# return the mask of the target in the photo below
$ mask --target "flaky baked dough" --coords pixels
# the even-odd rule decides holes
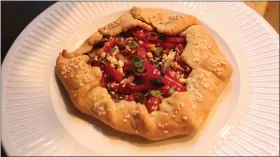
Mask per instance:
[[[160,140],[180,135],[189,135],[196,132],[202,125],[206,119],[213,105],[230,79],[233,70],[231,65],[220,50],[213,38],[195,17],[160,9],[142,8],[134,7],[115,21],[101,28],[87,39],[79,49],[65,55],[59,54],[56,64],[56,73],[59,78],[68,92],[73,103],[80,111],[94,117],[99,120],[115,129],[126,133],[138,135],[150,140]],[[187,79],[186,92],[175,92],[169,97],[163,99],[160,105],[160,111],[155,111],[149,114],[145,105],[130,101],[122,100],[116,104],[112,99],[106,88],[99,87],[99,83],[102,76],[101,70],[97,67],[92,67],[86,63],[90,58],[84,54],[90,52],[94,44],[101,40],[105,36],[115,36],[135,26],[138,26],[146,30],[150,30],[157,29],[159,32],[171,35],[175,35],[186,36],[187,44],[182,54],[182,60],[192,67],[193,69],[190,75]]]

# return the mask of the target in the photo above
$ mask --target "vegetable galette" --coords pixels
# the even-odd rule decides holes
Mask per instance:
[[[195,133],[203,124],[216,101],[231,77],[232,67],[230,63],[225,57],[210,34],[201,24],[198,19],[192,16],[176,13],[161,9],[143,8],[133,7],[115,21],[99,29],[86,40],[78,49],[69,53],[64,49],[58,56],[56,64],[56,73],[68,92],[73,103],[80,111],[97,119],[117,130],[127,133],[138,135],[150,140],[159,140],[180,135],[189,135]]]

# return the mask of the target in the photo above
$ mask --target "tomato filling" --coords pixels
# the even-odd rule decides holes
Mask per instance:
[[[90,53],[91,58],[88,64],[100,67],[103,74],[100,84],[103,87],[107,88],[113,99],[113,100],[117,102],[124,99],[128,101],[134,101],[145,104],[149,113],[160,109],[159,106],[163,98],[169,97],[174,91],[186,91],[186,79],[193,69],[180,59],[183,50],[187,43],[185,37],[175,36],[170,36],[156,32],[146,31],[140,28],[136,27],[126,32],[114,37],[108,37],[94,45],[94,52]]]

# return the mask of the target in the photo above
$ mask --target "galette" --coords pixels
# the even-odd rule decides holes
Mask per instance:
[[[211,35],[204,27],[196,17],[161,9],[133,7],[113,22],[106,25],[95,32],[78,48],[71,53],[64,49],[59,55],[56,62],[56,73],[69,95],[73,103],[78,110],[97,119],[119,131],[140,136],[150,140],[160,140],[181,135],[192,135],[198,131],[206,120],[213,106],[230,79],[233,71],[231,64],[221,51]]]

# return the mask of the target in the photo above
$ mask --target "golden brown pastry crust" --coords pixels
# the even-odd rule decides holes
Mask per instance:
[[[230,79],[232,72],[232,67],[229,61],[225,57],[211,36],[195,17],[189,15],[175,14],[169,11],[159,9],[141,8],[134,7],[124,14],[117,20],[101,28],[95,33],[87,39],[81,47],[73,52],[67,54],[64,58],[61,53],[57,58],[56,67],[56,73],[59,78],[68,92],[73,103],[82,112],[92,116],[117,130],[131,134],[135,134],[150,140],[160,140],[179,135],[188,135],[194,133],[200,128],[210,112],[213,105]],[[186,92],[175,92],[169,97],[164,99],[160,105],[160,111],[155,111],[149,114],[145,105],[130,101],[122,100],[116,104],[112,99],[106,88],[99,87],[99,83],[102,76],[101,71],[98,67],[92,67],[87,64],[89,57],[83,54],[91,51],[93,45],[102,39],[104,35],[114,36],[135,26],[148,30],[156,29],[160,32],[171,35],[177,35],[186,36],[187,44],[181,57],[189,65],[193,68],[192,72],[187,79]]]

